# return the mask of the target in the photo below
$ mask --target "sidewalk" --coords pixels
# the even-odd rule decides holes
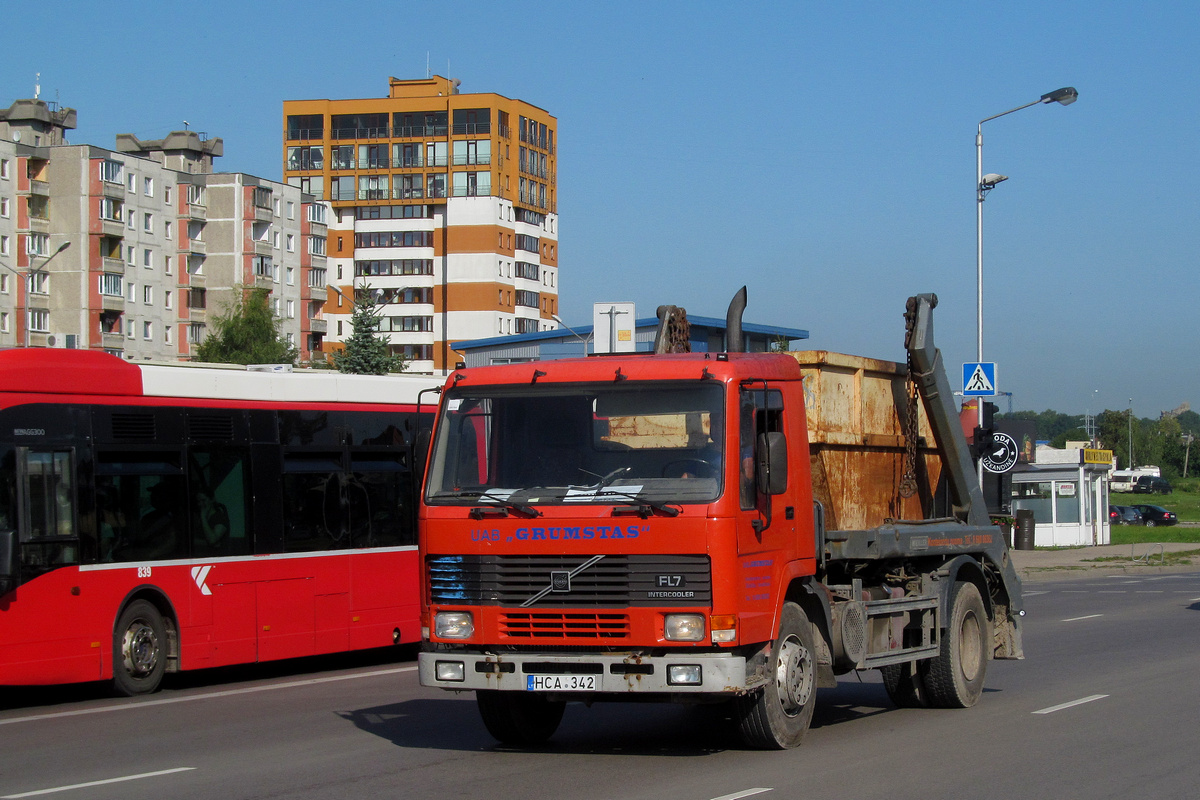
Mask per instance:
[[[1191,561],[1177,559],[1173,561],[1168,557],[1174,553],[1200,550],[1200,543],[1173,543],[1151,544],[1133,544],[1089,546],[1059,549],[1010,550],[1013,565],[1024,582],[1066,579],[1106,573],[1155,573],[1200,570],[1200,556],[1193,556]]]

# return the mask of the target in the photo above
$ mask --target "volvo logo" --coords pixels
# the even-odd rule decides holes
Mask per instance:
[[[571,591],[571,579],[580,573],[597,563],[606,556],[597,554],[572,570],[551,570],[550,575],[550,582],[547,586],[525,601],[521,603],[521,607],[529,607],[548,595],[552,593],[566,593]]]

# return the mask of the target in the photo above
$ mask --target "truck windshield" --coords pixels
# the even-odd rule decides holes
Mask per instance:
[[[713,501],[721,494],[724,435],[723,384],[702,382],[528,385],[457,388],[447,391],[430,465],[425,501],[434,504],[463,505],[499,504],[632,504],[699,503]]]

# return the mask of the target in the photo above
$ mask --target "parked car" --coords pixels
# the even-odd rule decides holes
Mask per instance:
[[[1164,494],[1169,494],[1173,490],[1170,484],[1165,478],[1150,476],[1140,476],[1135,483],[1133,490],[1136,493],[1151,494],[1155,493]]]
[[[1160,506],[1142,504],[1142,505],[1133,506],[1141,513],[1143,524],[1149,527],[1161,525],[1175,525],[1178,521],[1176,514]]]
[[[1109,505],[1110,517],[1110,525],[1133,525],[1142,524],[1142,516],[1138,509],[1131,506]]]

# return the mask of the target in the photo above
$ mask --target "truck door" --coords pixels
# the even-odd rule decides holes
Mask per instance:
[[[738,480],[741,509],[738,522],[738,539],[739,553],[746,554],[789,549],[795,537],[795,511],[792,491],[773,496],[758,490],[755,471],[761,455],[758,451],[763,433],[785,433],[784,397],[778,389],[743,387],[740,394],[739,426]],[[789,474],[789,483],[796,478]]]

